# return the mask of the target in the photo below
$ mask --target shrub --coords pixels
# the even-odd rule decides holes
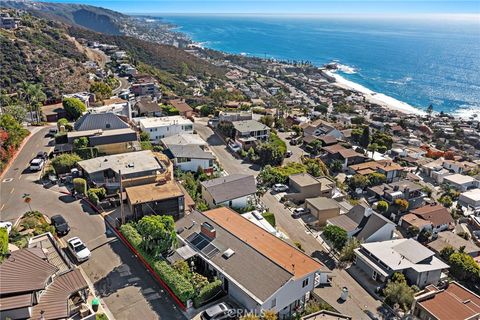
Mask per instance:
[[[3,261],[3,260],[5,256],[8,252],[8,233],[6,228],[0,228],[0,262]]]
[[[388,211],[389,207],[388,203],[385,201],[382,200],[377,203],[377,210],[382,213],[384,213]]]
[[[56,173],[59,174],[68,173],[77,163],[78,162],[82,160],[77,154],[63,154],[58,156],[52,160],[52,165],[54,168]]]
[[[95,192],[93,192],[90,188],[87,192],[87,196],[90,201],[91,202],[95,205],[98,205],[99,199],[99,198]]]
[[[151,142],[149,141],[141,141],[140,143],[142,151],[143,150],[153,150],[153,146]]]
[[[66,125],[68,124],[68,120],[64,118],[62,118],[57,121],[57,126],[58,130],[60,130],[62,126],[66,129]]]
[[[141,242],[142,242],[142,238],[141,236],[132,224],[128,223],[121,226],[120,229],[121,232],[124,236],[129,242],[130,244],[136,248],[138,248]]]
[[[154,269],[162,279],[174,293],[184,304],[190,299],[194,297],[195,292],[192,284],[173,268],[164,261],[156,261],[152,266]]]
[[[329,225],[324,228],[323,233],[323,234],[327,240],[331,242],[334,248],[339,251],[342,250],[346,243],[348,239],[348,235],[346,231],[343,229],[337,226],[331,225]]]
[[[146,132],[142,131],[140,134],[140,141],[150,141],[150,136],[148,132]]]
[[[456,279],[473,283],[480,283],[480,267],[471,256],[463,252],[455,252],[450,255],[448,260],[450,267],[450,272]]]
[[[98,313],[100,314],[96,314],[96,320],[108,320],[108,317],[103,313]]]
[[[65,98],[63,101],[63,106],[67,114],[70,119],[75,120],[79,118],[82,114],[87,109],[85,105],[80,99],[74,98]]]
[[[98,197],[100,201],[101,200],[105,199],[106,195],[106,191],[105,188],[101,187],[99,188],[90,188],[89,191],[91,191],[96,194],[97,198]]]
[[[204,286],[199,292],[197,296],[193,300],[195,308],[199,307],[203,304],[207,302],[214,297],[219,293],[222,291],[222,281],[218,279]]]
[[[87,185],[85,179],[81,178],[74,178],[73,181],[74,190],[78,193],[85,195],[87,194]]]
[[[385,303],[393,308],[397,304],[405,311],[409,310],[413,302],[414,298],[414,289],[408,286],[405,280],[405,278],[400,276],[396,277],[395,274],[392,278],[388,283],[383,292],[385,296]]]

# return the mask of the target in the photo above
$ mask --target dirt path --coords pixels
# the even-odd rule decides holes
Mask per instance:
[[[81,52],[85,53],[89,60],[96,61],[99,66],[103,68],[107,62],[108,58],[103,52],[86,47],[79,43],[74,37],[68,36],[67,35],[68,40],[72,42],[77,48]]]

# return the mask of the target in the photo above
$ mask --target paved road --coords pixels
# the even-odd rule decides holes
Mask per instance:
[[[129,83],[127,78],[123,77],[116,76],[116,77],[119,81],[119,85],[118,87],[113,89],[112,92],[113,95],[115,95],[121,92],[130,88],[130,83]]]
[[[49,128],[44,128],[33,135],[5,175],[0,185],[1,190],[0,208],[0,219],[14,221],[28,210],[28,206],[21,200],[22,193],[30,193],[32,198],[31,206],[33,210],[37,210],[49,216],[61,213],[72,227],[67,239],[78,235],[92,251],[92,259],[80,265],[93,283],[98,295],[102,298],[116,319],[185,319],[167,293],[157,284],[124,244],[113,233],[100,215],[94,213],[86,203],[60,193],[61,188],[56,186],[48,189],[35,182],[39,177],[40,173],[31,173],[25,170],[30,160],[38,151],[48,149],[48,139],[43,137]]]
[[[328,256],[320,242],[309,232],[300,221],[291,217],[291,211],[287,209],[278,200],[275,196],[268,191],[261,199],[270,212],[274,213],[277,227],[289,237],[289,242],[299,242],[307,254],[317,258],[330,268],[333,279],[331,287],[316,289],[317,294],[339,311],[351,316],[355,319],[370,319],[362,310],[370,310],[373,314],[377,314],[377,310],[381,305],[380,301],[376,300],[367,293],[346,271],[338,269],[333,269],[334,263]],[[226,151],[226,147],[221,140],[210,128],[206,127],[206,121],[196,119],[195,126],[195,130],[208,142],[213,144],[212,150],[215,154],[222,165],[228,173],[243,173],[257,175],[258,171],[254,167],[235,158],[230,152]],[[352,297],[345,303],[338,303],[337,301],[344,286],[348,287]],[[299,158],[303,151],[297,147],[291,148],[295,155],[286,161],[292,161]]]

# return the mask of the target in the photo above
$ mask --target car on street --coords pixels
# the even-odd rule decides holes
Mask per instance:
[[[34,158],[36,159],[31,160],[29,169],[32,171],[39,171],[43,169],[45,162],[44,160],[39,158]]]
[[[298,218],[306,214],[310,213],[310,209],[305,208],[301,207],[300,208],[296,208],[293,210],[292,217],[294,218]]]
[[[9,234],[11,230],[13,225],[12,222],[6,221],[7,222],[0,221],[0,228],[4,228],[7,229],[7,233]]]
[[[49,129],[49,130],[47,134],[48,137],[56,137],[54,136],[58,133],[58,129],[56,128],[53,128]]]
[[[87,260],[90,258],[91,254],[90,250],[89,250],[79,237],[75,237],[73,238],[72,238],[67,241],[68,245],[68,249],[77,260],[78,262],[82,262]]]
[[[236,142],[232,141],[231,140],[228,144],[228,148],[234,152],[238,152],[242,149],[241,148]]]
[[[37,153],[36,158],[46,160],[48,159],[48,153],[44,151],[41,151]]]
[[[274,184],[272,188],[273,191],[278,192],[283,192],[287,191],[289,187],[287,185],[283,184]]]
[[[232,319],[236,317],[235,315],[235,311],[232,306],[231,306],[227,303],[220,303],[208,308],[204,311],[202,312],[201,317],[202,320],[213,320],[228,319]]]
[[[51,217],[51,224],[55,229],[57,234],[60,236],[67,235],[70,230],[70,228],[66,220],[60,215],[55,215]]]

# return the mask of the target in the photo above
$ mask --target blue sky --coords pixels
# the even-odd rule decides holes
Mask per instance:
[[[227,13],[240,14],[249,13],[272,14],[366,14],[422,14],[441,13],[445,14],[456,13],[473,13],[480,14],[480,0],[458,1],[451,1],[425,0],[421,1],[413,0],[402,1],[394,0],[378,0],[374,1],[356,0],[338,0],[334,1],[314,0],[214,0],[150,0],[146,1],[134,0],[50,0],[50,2],[70,2],[81,3],[104,7],[126,13]]]

